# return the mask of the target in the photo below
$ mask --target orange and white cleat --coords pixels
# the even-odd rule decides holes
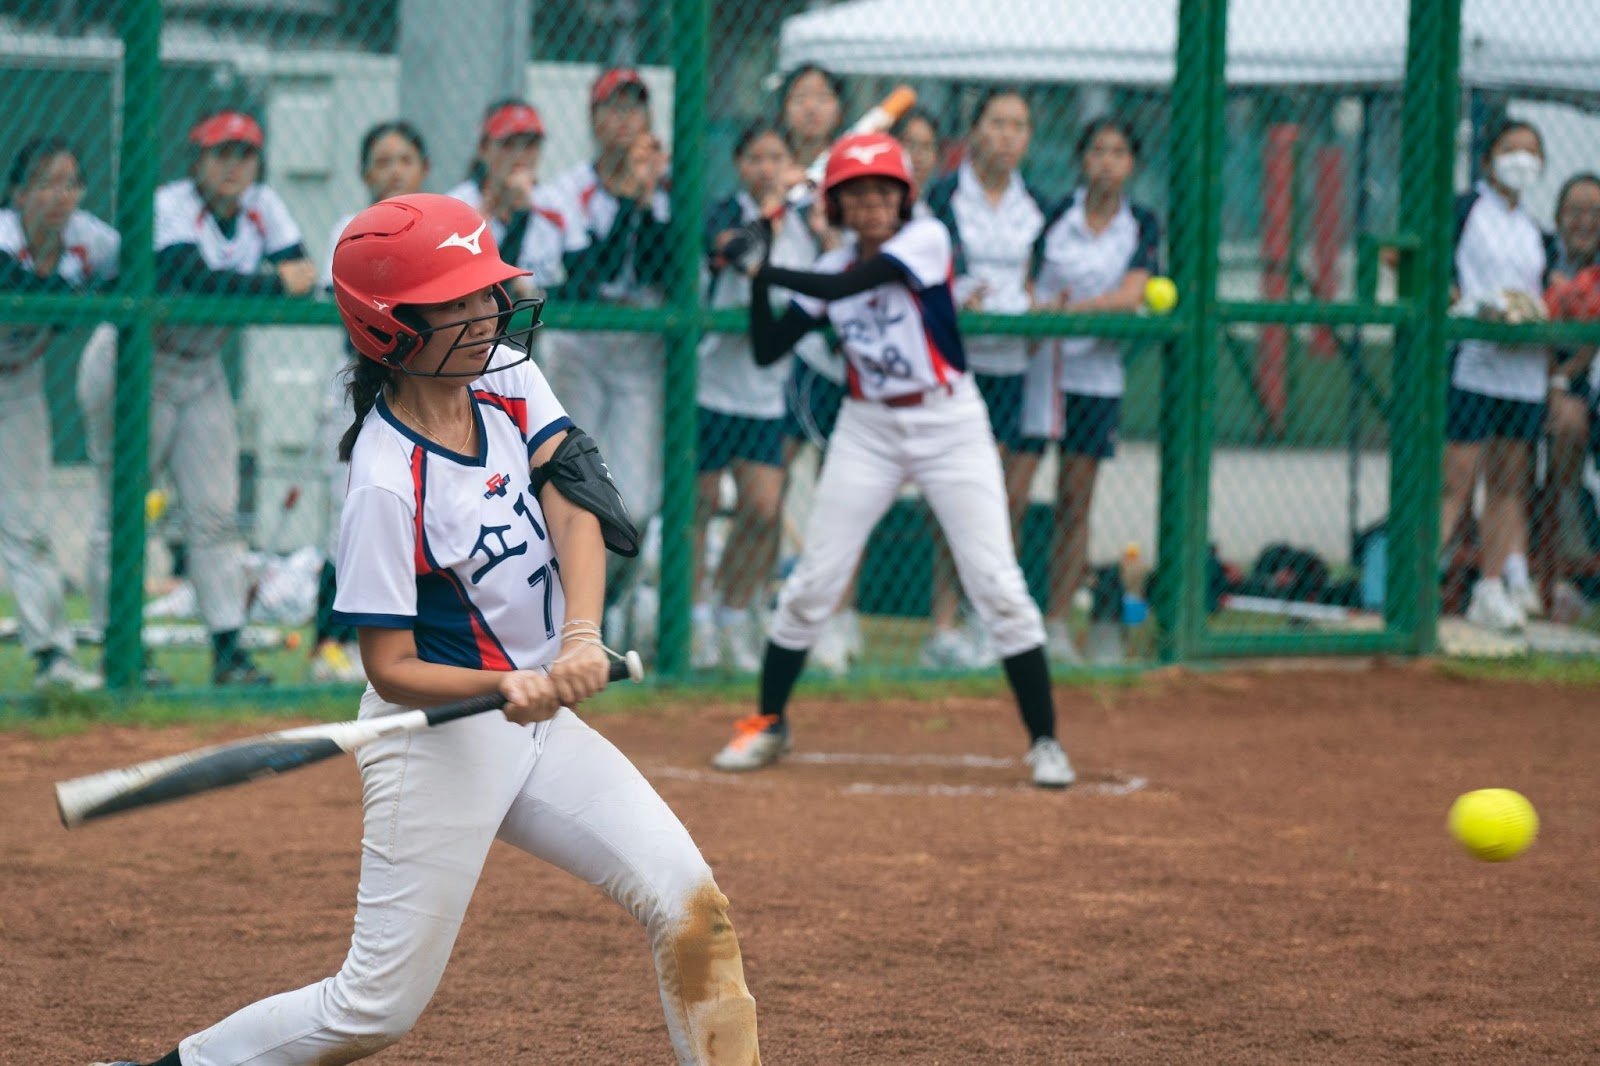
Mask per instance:
[[[792,748],[788,726],[775,715],[754,714],[737,720],[734,725],[735,733],[729,743],[712,758],[711,765],[716,769],[727,772],[745,772],[760,769],[775,762]]]

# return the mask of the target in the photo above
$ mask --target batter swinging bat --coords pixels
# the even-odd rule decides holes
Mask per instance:
[[[377,738],[415,731],[503,707],[504,699],[498,694],[489,694],[436,707],[376,718],[293,728],[60,782],[54,786],[61,823],[69,829],[103,816],[246,782],[271,774],[287,772],[357,748]],[[629,650],[622,660],[610,663],[610,680],[642,681],[645,672],[638,652]]]

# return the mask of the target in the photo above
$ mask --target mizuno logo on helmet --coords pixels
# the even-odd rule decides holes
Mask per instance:
[[[894,146],[889,144],[878,143],[872,144],[855,145],[845,150],[844,155],[859,162],[864,165],[871,165],[879,155],[891,150]]]
[[[373,302],[375,308],[381,312],[386,310],[390,304],[380,300],[375,299]]]
[[[484,220],[473,233],[467,236],[463,236],[457,233],[452,233],[437,245],[435,249],[443,249],[449,247],[459,247],[467,250],[474,255],[481,254],[480,240],[488,221]]]

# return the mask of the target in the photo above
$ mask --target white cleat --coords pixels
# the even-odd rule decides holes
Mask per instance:
[[[791,748],[789,729],[776,716],[755,714],[736,720],[734,737],[710,760],[713,768],[727,772],[747,772],[763,768],[775,762]]]
[[[734,672],[742,674],[758,674],[763,663],[764,649],[764,631],[753,611],[745,610],[722,620],[720,630],[724,660]]]
[[[104,678],[100,674],[82,667],[66,654],[57,654],[50,666],[35,676],[35,688],[39,690],[61,689],[73,692],[97,691],[104,688]]]
[[[920,663],[924,668],[940,670],[965,670],[973,668],[972,651],[961,633],[954,630],[938,630],[931,634],[923,643],[919,656]]]
[[[1527,620],[1525,612],[1514,602],[1500,578],[1482,578],[1474,585],[1466,617],[1469,622],[1497,631],[1514,632],[1524,628]]]
[[[1061,789],[1068,787],[1076,781],[1076,774],[1063,748],[1055,738],[1043,737],[1036,741],[1025,757],[1025,761],[1032,766],[1032,784],[1038,788]]]
[[[1050,663],[1070,666],[1083,665],[1083,657],[1072,637],[1069,627],[1063,621],[1051,619],[1046,621],[1046,653]]]
[[[723,664],[718,630],[714,618],[707,612],[706,616],[693,618],[692,627],[691,666],[696,669],[717,669]]]
[[[828,619],[808,655],[808,661],[836,677],[841,677],[848,672],[850,664],[849,635],[845,623],[839,614]]]

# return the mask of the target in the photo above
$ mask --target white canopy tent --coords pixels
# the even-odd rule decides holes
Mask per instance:
[[[1152,86],[1170,83],[1174,68],[1178,0],[857,0],[786,19],[780,34],[780,65],[784,70],[811,61],[843,74]],[[1306,84],[1353,87],[1397,87],[1404,78],[1409,6],[1407,0],[1232,0],[1229,14],[1228,81],[1242,85]],[[1464,86],[1539,95],[1600,94],[1600,0],[1465,0],[1461,73]]]

